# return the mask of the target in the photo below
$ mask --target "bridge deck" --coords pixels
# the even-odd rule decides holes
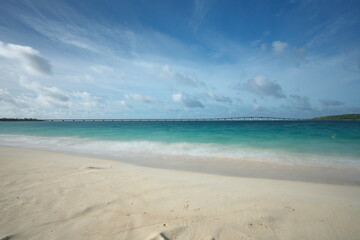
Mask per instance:
[[[49,121],[57,121],[55,122],[64,121],[75,121],[77,122],[82,121],[86,122],[93,121],[109,121],[130,122],[168,122],[185,121],[189,122],[190,121],[302,121],[306,119],[296,118],[290,118],[268,117],[230,117],[228,118],[205,118],[183,119],[44,119],[42,120]]]

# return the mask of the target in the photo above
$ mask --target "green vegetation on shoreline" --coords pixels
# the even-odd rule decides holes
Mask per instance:
[[[360,120],[360,114],[342,114],[344,115],[340,115],[326,116],[313,118],[312,120]]]
[[[44,120],[40,120],[33,118],[0,118],[0,121],[42,121]]]

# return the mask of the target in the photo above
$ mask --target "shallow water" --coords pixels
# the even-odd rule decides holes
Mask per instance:
[[[120,159],[124,152],[145,152],[155,154],[168,154],[180,156],[184,155],[188,156],[224,158],[231,159],[253,159],[290,165],[312,165],[360,167],[360,121],[235,121],[213,122],[206,121],[202,122],[54,122],[42,121],[40,122],[0,122],[0,145],[23,147],[88,154],[94,154],[105,158]]]

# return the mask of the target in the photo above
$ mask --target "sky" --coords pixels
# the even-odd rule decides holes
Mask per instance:
[[[191,118],[253,116],[294,117],[307,118],[319,116],[360,112],[360,0],[261,0],[238,1],[224,0],[120,0],[116,1],[102,0],[71,1],[59,0],[0,0],[0,117],[69,118]]]

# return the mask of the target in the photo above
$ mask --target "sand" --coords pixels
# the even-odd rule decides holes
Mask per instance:
[[[61,153],[5,147],[0,147],[0,239],[137,239],[141,240],[196,239],[360,239],[360,187],[340,185],[254,178],[231,177],[199,173],[142,167],[114,161],[74,156]]]

